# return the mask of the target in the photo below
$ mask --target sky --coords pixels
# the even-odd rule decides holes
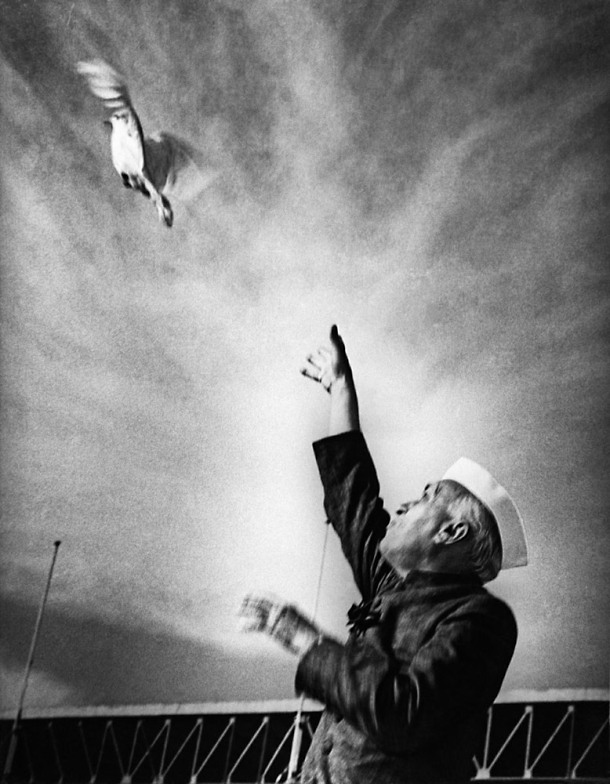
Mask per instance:
[[[24,705],[45,707],[292,698],[295,660],[269,640],[239,633],[236,615],[245,593],[268,592],[297,603],[331,633],[345,639],[345,610],[359,599],[333,533],[327,539],[321,489],[310,443],[325,434],[329,403],[321,388],[298,374],[305,354],[327,342],[330,325],[337,322],[354,368],[363,428],[377,468],[388,509],[417,494],[462,454],[483,463],[511,491],[526,521],[531,564],[504,572],[488,587],[515,611],[521,635],[503,689],[607,688],[610,614],[608,508],[608,104],[610,92],[610,12],[604,1],[358,0],[80,0],[0,0],[1,213],[0,218],[0,512],[0,710],[15,707],[56,540],[61,540]],[[123,186],[111,163],[106,110],[90,93],[74,65],[99,56],[124,74],[145,132],[169,130],[199,149],[208,187],[188,201],[174,201],[174,227],[159,224],[153,204]]]

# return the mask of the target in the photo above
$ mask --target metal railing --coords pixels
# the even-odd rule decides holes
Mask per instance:
[[[294,731],[299,720],[303,731],[302,760],[319,719],[319,708],[310,704],[302,714],[297,714],[292,700],[282,703],[180,706],[151,706],[26,712],[19,726],[9,781],[57,784],[139,784],[186,784],[256,782],[260,784],[285,780]],[[606,695],[603,699],[516,701],[497,702],[488,712],[487,724],[473,762],[473,780],[610,781],[610,740],[609,707]],[[0,720],[0,764],[6,759],[13,723],[7,718]]]

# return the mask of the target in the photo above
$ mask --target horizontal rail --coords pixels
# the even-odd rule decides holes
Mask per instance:
[[[208,702],[196,703],[158,703],[123,705],[49,706],[25,705],[22,715],[23,719],[108,716],[170,716],[195,715],[296,713],[301,703],[300,698],[280,700]],[[561,702],[610,702],[610,689],[598,688],[579,689],[515,690],[500,692],[495,704]],[[314,700],[305,700],[304,710],[309,713],[323,710],[322,706]],[[16,707],[14,708],[0,707],[0,720],[14,718]]]

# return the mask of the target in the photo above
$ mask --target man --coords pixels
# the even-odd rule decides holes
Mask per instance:
[[[427,485],[418,501],[402,505],[392,518],[383,508],[376,473],[359,425],[358,403],[352,372],[341,337],[334,325],[330,334],[330,349],[323,348],[308,356],[301,373],[321,384],[331,395],[329,437],[313,444],[325,493],[325,510],[341,541],[363,601],[349,611],[350,636],[345,644],[328,636],[292,606],[254,597],[247,598],[241,611],[248,629],[267,632],[299,657],[295,682],[296,690],[326,705],[304,763],[301,780],[307,784],[392,784],[399,782],[465,782],[472,776],[472,758],[482,732],[487,710],[497,695],[513,653],[518,631],[509,607],[482,587],[502,569],[527,563],[526,543],[520,515],[506,491],[479,465],[462,457],[440,481]]]

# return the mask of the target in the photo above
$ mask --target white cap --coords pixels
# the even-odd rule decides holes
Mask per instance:
[[[497,523],[502,543],[503,556],[501,568],[504,569],[527,565],[527,543],[522,518],[514,502],[506,490],[495,480],[493,476],[477,463],[465,457],[461,457],[450,467],[442,478],[455,481],[463,486],[487,507],[494,517]]]

